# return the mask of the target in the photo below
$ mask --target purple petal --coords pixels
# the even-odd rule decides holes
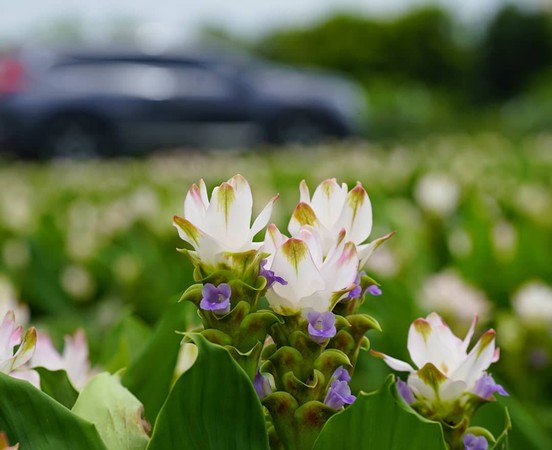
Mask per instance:
[[[470,433],[463,435],[464,450],[488,450],[488,443],[486,439],[482,436],[476,436]]]
[[[332,379],[334,380],[345,381],[347,382],[351,380],[351,377],[348,371],[342,366],[341,366],[336,369],[332,375]]]
[[[308,328],[309,335],[315,342],[322,343],[323,341],[336,335],[335,316],[330,312],[321,313],[314,311],[309,311],[307,314],[307,319],[309,323]]]
[[[415,399],[412,391],[408,384],[401,380],[402,379],[397,379],[396,384],[397,390],[406,403],[411,404],[415,401]]]
[[[347,301],[351,299],[358,298],[362,296],[362,288],[360,284],[360,273],[358,273],[354,281],[355,287],[355,288],[350,291],[349,292],[347,296],[342,300],[342,302]]]
[[[228,313],[230,309],[230,304],[231,288],[227,283],[222,283],[215,287],[212,283],[207,283],[202,290],[203,297],[200,303],[200,309],[212,311],[218,315],[222,315]]]
[[[356,400],[355,396],[351,394],[350,387],[346,381],[335,380],[331,384],[325,399],[324,403],[334,409],[340,409],[346,404],[352,404]]]
[[[281,277],[275,275],[274,271],[265,268],[266,260],[262,260],[260,266],[259,271],[259,275],[265,278],[267,282],[266,288],[270,288],[274,283],[279,283],[283,285],[287,285],[289,283]]]
[[[502,386],[496,383],[491,375],[484,373],[476,382],[473,391],[474,394],[478,396],[488,400],[492,397],[495,392],[503,396],[507,396],[509,395]]]
[[[272,387],[270,383],[268,375],[264,375],[258,370],[253,382],[254,388],[258,395],[261,400],[265,398],[268,395],[272,393]]]
[[[382,291],[377,285],[373,284],[367,288],[367,292],[374,296],[380,296],[382,293]]]

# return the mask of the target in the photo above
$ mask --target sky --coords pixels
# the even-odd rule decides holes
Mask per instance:
[[[307,23],[336,11],[355,11],[377,15],[393,15],[426,2],[430,0],[228,0],[31,0],[0,0],[0,40],[15,40],[36,35],[56,21],[77,21],[84,26],[88,37],[94,39],[102,36],[115,21],[130,20],[136,23],[151,23],[164,28],[167,35],[178,37],[191,37],[203,25],[217,25],[243,36],[257,35],[276,27]],[[437,3],[448,8],[462,20],[482,20],[508,0],[432,0]],[[511,0],[512,2],[527,5],[541,5],[551,0]]]

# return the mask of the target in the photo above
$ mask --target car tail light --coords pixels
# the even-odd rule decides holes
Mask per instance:
[[[0,95],[20,91],[23,87],[24,69],[22,64],[17,59],[10,57],[0,58]]]

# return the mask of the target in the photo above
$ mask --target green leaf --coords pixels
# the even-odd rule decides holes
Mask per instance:
[[[40,374],[40,386],[42,391],[69,409],[72,408],[78,396],[78,393],[69,380],[66,371],[64,370],[51,371],[42,367],[38,367],[34,369]]]
[[[446,450],[442,429],[438,423],[427,420],[408,409],[402,400],[396,399],[394,378],[391,374],[387,379],[383,387],[378,391],[367,394],[361,392],[356,401],[343,411],[331,417],[324,427],[314,446],[314,450],[335,450],[335,448],[373,450]]]
[[[119,376],[106,373],[102,373],[97,375],[88,382],[80,394],[73,408],[74,413],[94,424],[109,450],[141,450],[146,448],[149,439],[144,428],[145,424],[149,429],[149,425],[144,423],[142,418],[143,408],[142,404],[125,388],[120,383]]]
[[[202,336],[198,334],[188,335],[198,347],[198,356],[194,365],[178,379],[158,416],[148,450],[165,450],[173,448],[180,448],[189,450],[268,450],[268,439],[265,427],[265,420],[260,402],[247,376],[224,348],[210,343]]]
[[[195,311],[195,306],[185,303],[175,303],[168,308],[161,319],[148,343],[134,362],[125,372],[122,377],[122,384],[128,388],[143,404],[145,409],[145,414],[149,421],[153,423],[170,390],[174,376],[175,367],[180,349],[182,337],[177,331],[183,331],[186,327],[190,313],[190,308]]]
[[[0,373],[0,430],[7,433],[9,442],[13,445],[19,443],[21,449],[44,450],[107,450],[94,425],[79,417],[41,391],[37,389],[27,382],[16,379]]]

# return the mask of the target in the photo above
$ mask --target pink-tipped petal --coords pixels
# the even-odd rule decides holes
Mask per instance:
[[[382,353],[370,349],[370,353],[374,356],[383,359],[386,364],[391,368],[398,371],[405,372],[411,372],[409,373],[415,372],[414,368],[408,363],[398,359],[394,358]]]
[[[347,238],[357,244],[360,244],[367,239],[371,232],[372,226],[372,208],[370,200],[367,193],[360,183],[356,183],[358,184],[348,193],[344,203],[343,209],[340,213],[339,217],[335,222],[339,229],[343,227],[348,230],[348,234]]]
[[[184,205],[184,215],[189,221],[193,223],[197,226],[201,227],[204,219],[205,213],[209,202],[204,203],[200,189],[196,184],[193,184],[189,190],[185,198]]]
[[[272,198],[257,217],[252,225],[250,235],[251,241],[255,235],[262,229],[266,226],[270,219],[272,212],[274,203],[279,197],[279,193]]]
[[[344,182],[340,187],[335,178],[331,178],[326,180],[319,184],[314,193],[311,201],[311,205],[321,223],[323,223],[328,229],[332,229],[340,216],[347,196],[347,186]]]
[[[300,192],[300,202],[309,203],[310,203],[310,194],[308,186],[305,180],[300,181],[300,188],[299,186]]]
[[[490,365],[495,357],[495,331],[491,329],[484,333],[479,340],[476,345],[471,351],[461,365],[452,373],[451,378],[458,379],[464,380],[469,388],[471,388],[475,382]]]

